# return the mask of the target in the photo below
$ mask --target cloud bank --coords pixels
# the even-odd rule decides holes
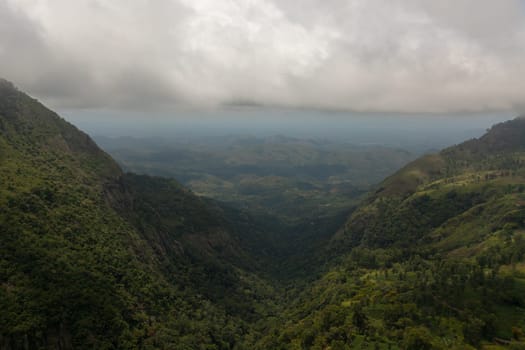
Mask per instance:
[[[14,82],[23,89],[56,107],[69,108],[151,108],[177,106],[212,106],[228,104],[253,104],[366,111],[415,112],[446,112],[500,110],[519,110],[525,103],[525,0],[442,0],[438,1],[398,0],[128,0],[0,0],[0,75]]]

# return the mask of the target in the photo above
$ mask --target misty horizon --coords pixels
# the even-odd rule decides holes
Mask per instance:
[[[290,137],[345,142],[357,145],[374,144],[405,149],[418,153],[438,150],[469,139],[478,137],[495,124],[514,118],[512,113],[468,113],[449,115],[410,115],[387,113],[355,113],[255,107],[199,111],[187,111],[174,114],[152,114],[140,112],[133,112],[89,110],[80,112],[76,110],[64,110],[59,113],[63,117],[95,137],[132,137],[141,139],[158,138],[174,141],[201,142],[207,137],[250,136],[263,138],[280,135]]]

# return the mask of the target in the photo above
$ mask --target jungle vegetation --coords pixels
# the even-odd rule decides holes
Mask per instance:
[[[344,224],[309,251],[305,259],[287,261],[296,267],[283,276],[272,262],[275,248],[287,244],[285,236],[269,235],[272,225],[261,225],[261,218],[234,205],[197,195],[174,179],[122,172],[120,166],[94,143],[90,137],[3,79],[0,83],[0,311],[0,349],[458,349],[525,349],[525,119],[519,118],[492,127],[484,136],[417,159],[372,188],[354,209],[349,208]]]

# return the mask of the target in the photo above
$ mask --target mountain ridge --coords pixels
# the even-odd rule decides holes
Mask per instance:
[[[382,182],[375,191],[366,198],[360,210],[356,210],[345,226],[335,235],[335,241],[342,239],[346,231],[362,232],[364,228],[359,226],[359,219],[365,220],[372,220],[369,215],[375,204],[379,204],[384,200],[392,200],[400,204],[412,196],[415,201],[414,205],[422,204],[416,201],[421,199],[416,194],[419,190],[428,194],[440,187],[446,187],[443,182],[449,182],[449,196],[455,196],[454,191],[462,186],[473,185],[473,181],[480,185],[489,185],[491,181],[510,176],[513,172],[521,174],[523,163],[521,152],[525,149],[525,120],[519,117],[513,120],[495,125],[484,135],[477,139],[468,140],[458,145],[447,148],[437,154],[424,156],[409,164]],[[461,210],[469,208],[477,203],[475,198],[463,198],[470,203],[465,203],[466,207],[457,208]],[[454,185],[454,181],[463,181],[459,187]],[[455,202],[460,204],[460,198],[456,196]],[[513,180],[521,183],[519,177]],[[355,237],[349,239],[354,241],[359,240]],[[445,220],[451,217],[448,216],[441,219]]]
[[[475,349],[524,348],[525,339],[525,120],[521,118],[493,126],[484,136],[420,158],[383,181],[352,214],[313,263],[329,261],[321,276],[295,278],[282,285],[264,275],[265,262],[252,254],[265,231],[258,231],[247,214],[195,195],[172,179],[123,173],[119,166],[85,134],[4,80],[0,85],[0,290],[0,349],[151,349],[162,348],[187,349]]]
[[[468,349],[525,348],[525,297],[525,155],[522,136],[525,132],[524,119],[518,119],[496,125],[481,137],[446,149],[435,155],[427,155],[411,163],[385,180],[362,202],[332,239],[325,252],[331,261],[331,268],[307,290],[299,293],[298,301],[284,311],[285,326],[279,328],[276,336],[291,347],[294,343],[306,348],[335,348]],[[271,347],[280,344],[269,336],[261,342]]]
[[[0,90],[0,201],[0,309],[0,349],[37,348],[154,348],[167,346],[192,347],[195,343],[229,349],[244,332],[243,328],[247,319],[257,317],[254,307],[265,310],[256,299],[267,288],[265,282],[246,269],[252,263],[244,255],[237,237],[221,218],[220,211],[183,188],[173,180],[149,178],[123,173],[117,164],[86,135],[32,98],[17,90],[12,83],[0,81]],[[253,288],[249,297],[243,291]]]

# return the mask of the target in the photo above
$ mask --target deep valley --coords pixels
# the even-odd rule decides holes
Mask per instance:
[[[0,81],[0,335],[0,349],[485,349],[525,349],[525,119],[520,117],[493,126],[482,136],[422,157],[398,148],[285,137],[235,136],[194,144],[165,140],[96,137],[98,146],[89,136],[5,80]]]

